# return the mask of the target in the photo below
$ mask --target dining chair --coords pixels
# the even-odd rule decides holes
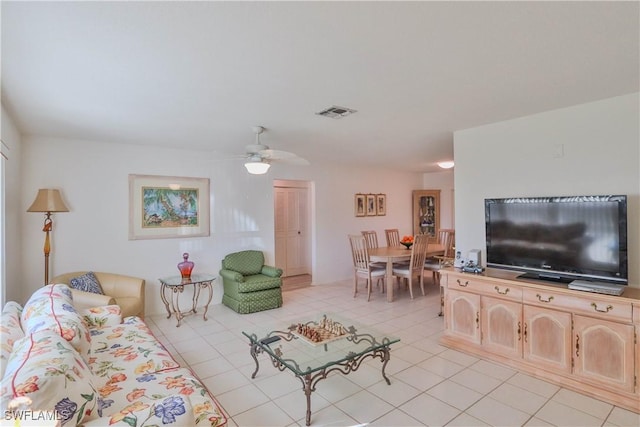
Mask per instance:
[[[365,238],[368,249],[377,248],[379,247],[378,243],[377,234],[375,231],[371,230],[366,230],[361,232],[362,234]],[[385,263],[381,262],[371,262],[372,265],[376,267],[385,267],[386,265]]]
[[[393,275],[399,278],[404,278],[408,280],[408,283],[411,299],[414,299],[412,288],[414,277],[418,277],[423,297],[425,295],[424,286],[424,270],[425,261],[428,245],[428,235],[416,235],[411,250],[411,256],[408,264],[394,264],[393,271]]]
[[[371,230],[366,230],[361,232],[364,237],[365,237],[368,248],[378,248],[378,243],[377,234],[375,231]]]
[[[439,287],[441,303],[441,308],[439,316],[442,316],[444,312],[444,297],[442,285],[440,284],[441,275],[440,271],[444,268],[454,265],[454,253],[455,229],[438,229],[438,241],[444,248],[444,254],[425,259],[425,270],[431,271],[433,283]]]
[[[348,235],[351,247],[354,269],[354,299],[357,294],[358,278],[363,278],[366,280],[368,299],[369,302],[370,298],[373,279],[377,279],[377,281],[386,279],[386,267],[374,266],[370,261],[368,251],[368,247],[366,239],[363,235]]]
[[[400,242],[399,231],[398,229],[385,229],[385,235],[387,243],[387,246],[400,246]]]

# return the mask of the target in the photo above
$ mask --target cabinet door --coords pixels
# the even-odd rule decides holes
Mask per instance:
[[[482,306],[481,324],[482,326],[482,344],[484,348],[493,353],[511,357],[522,357],[522,307],[521,303],[483,296],[481,300]]]
[[[523,355],[525,359],[542,367],[547,367],[553,370],[558,370],[571,373],[571,314],[539,307],[524,305],[523,314],[524,329],[523,334]]]
[[[413,227],[414,235],[421,234],[427,234],[432,242],[437,240],[437,233],[440,227],[440,190],[413,190]]]
[[[612,387],[630,392],[634,391],[634,325],[613,322],[578,315],[574,315],[573,336],[574,374],[585,378],[600,385]]]
[[[447,324],[447,330],[452,335],[466,340],[473,343],[480,344],[480,295],[452,290],[447,290],[445,300],[445,317]]]

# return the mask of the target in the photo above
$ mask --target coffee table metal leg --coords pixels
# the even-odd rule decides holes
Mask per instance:
[[[209,294],[207,302],[204,307],[204,311],[203,316],[204,320],[207,320],[207,317],[206,317],[209,305],[212,299],[213,293],[213,289],[212,282],[207,282],[202,284],[201,283],[201,287],[207,287],[209,292]]]
[[[312,382],[312,378],[310,374],[304,375],[304,379],[301,378],[303,385],[303,389],[305,393],[307,409],[306,410],[306,426],[310,426],[311,412],[310,405],[311,407],[311,393],[313,390],[311,384]]]
[[[161,285],[161,298],[164,304],[168,314],[168,318],[170,318],[172,313],[170,309],[169,302],[166,296],[167,287],[163,282]]]
[[[260,347],[256,344],[251,343],[253,344],[250,344],[251,350],[250,348],[250,353],[256,365],[255,371],[252,373],[251,378],[254,379],[259,369],[259,363],[257,358],[257,354],[258,354],[262,351]]]
[[[390,359],[390,354],[389,347],[385,345],[382,349],[383,354],[382,359],[383,363],[382,368],[382,375],[385,380],[389,386],[391,384],[389,379],[386,375],[385,370],[386,366]]]

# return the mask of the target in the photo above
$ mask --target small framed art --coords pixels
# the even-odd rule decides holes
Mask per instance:
[[[358,217],[362,217],[366,215],[365,204],[366,206],[366,196],[367,195],[358,193],[356,194],[355,195],[355,201],[354,199],[355,207],[355,216]]]
[[[386,195],[384,194],[377,194],[376,197],[376,212],[378,216],[382,216],[386,215]]]

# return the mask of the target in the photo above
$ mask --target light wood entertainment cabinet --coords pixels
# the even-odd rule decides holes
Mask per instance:
[[[640,345],[637,338],[640,333],[640,288],[627,287],[621,297],[570,290],[567,285],[517,279],[519,273],[505,270],[489,269],[483,274],[464,273],[454,269],[445,269],[441,279],[445,294],[445,333],[441,340],[442,345],[502,363],[537,377],[640,413]]]

